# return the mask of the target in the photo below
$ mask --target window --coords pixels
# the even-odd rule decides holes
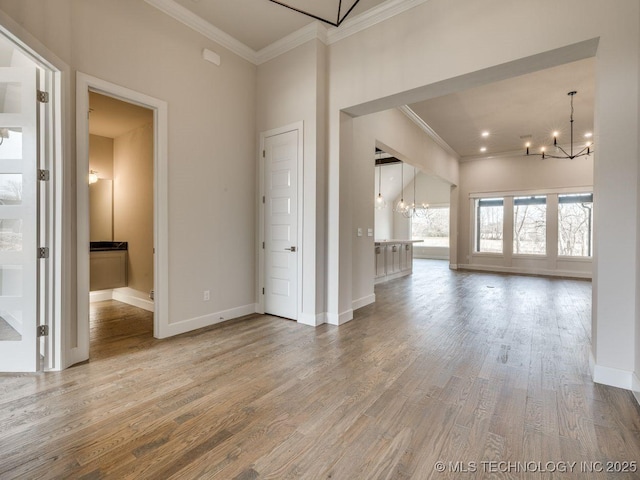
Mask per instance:
[[[449,216],[450,210],[448,206],[446,207],[436,207],[424,209],[425,217],[418,217],[414,216],[411,221],[412,235],[412,240],[424,240],[417,246],[436,247],[449,247]]]
[[[576,257],[592,257],[592,226],[593,194],[575,194],[559,195],[558,200],[558,255]]]
[[[503,198],[483,198],[476,200],[475,205],[476,215],[475,252],[480,252],[503,253]]]
[[[513,254],[527,254],[542,255],[546,254],[546,196],[533,196],[529,197],[514,197],[514,227]]]

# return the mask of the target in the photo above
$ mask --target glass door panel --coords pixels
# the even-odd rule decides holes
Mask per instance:
[[[39,367],[39,357],[37,337],[38,314],[37,263],[38,206],[37,199],[38,180],[36,73],[36,68],[11,68],[0,68],[0,371],[36,371]]]

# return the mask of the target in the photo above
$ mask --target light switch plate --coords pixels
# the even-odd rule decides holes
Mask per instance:
[[[373,230],[372,228],[368,228],[367,232],[367,236],[369,237],[373,237]]]
[[[358,228],[357,231],[357,235],[358,237],[362,237],[363,235],[363,230],[362,228]]]

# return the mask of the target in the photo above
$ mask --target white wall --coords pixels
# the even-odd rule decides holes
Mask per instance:
[[[350,264],[345,266],[345,273],[352,276],[351,297],[344,295],[341,299],[340,319],[343,321],[350,317],[354,305],[361,306],[374,299],[374,238],[366,235],[367,229],[374,226],[374,205],[376,192],[375,171],[373,158],[376,146],[404,161],[416,166],[420,169],[445,178],[452,183],[457,183],[457,160],[448,154],[401,112],[395,109],[385,111],[353,119],[351,132],[342,138],[348,141],[342,142],[345,153],[343,158],[348,159],[340,165],[349,179],[344,185],[347,202],[341,202],[341,220],[350,225],[345,241],[350,242]],[[357,236],[357,228],[362,228],[364,233],[362,237]],[[394,225],[393,236],[399,235]],[[341,248],[340,255],[344,255],[348,252]],[[343,208],[348,203],[349,213]],[[406,233],[398,238],[408,238]],[[393,202],[387,208],[392,209]]]
[[[593,348],[596,380],[628,386],[634,368],[637,279],[636,269],[638,162],[638,121],[639,3],[634,0],[620,0],[613,9],[609,3],[598,0],[578,0],[523,2],[493,0],[490,5],[460,0],[431,0],[377,26],[348,37],[331,45],[329,71],[329,205],[337,206],[344,191],[341,184],[352,181],[341,165],[348,160],[341,156],[341,121],[349,121],[341,111],[359,115],[444,94],[583,58],[593,55],[597,38],[595,112],[595,143],[598,147],[595,169],[596,226],[593,332]],[[329,211],[328,306],[330,315],[338,315],[350,302],[349,294],[350,272],[345,272],[351,252],[344,245],[340,237],[352,235],[352,224],[340,221],[349,207]],[[566,28],[568,19],[580,28]]]
[[[517,155],[484,158],[460,163],[459,214],[459,235],[458,250],[459,266],[466,268],[473,268],[522,273],[553,274],[564,276],[591,276],[591,261],[578,259],[558,260],[551,252],[543,258],[513,259],[511,253],[511,216],[506,214],[508,209],[505,204],[505,252],[501,254],[473,254],[473,213],[470,199],[472,195],[485,195],[490,196],[500,192],[545,193],[560,193],[566,188],[576,188],[583,192],[593,192],[593,156],[580,158],[572,160],[548,159],[543,160],[539,157]],[[551,244],[557,244],[557,239],[548,238]]]
[[[38,0],[0,0],[0,8],[69,65],[72,72],[77,70],[168,102],[169,118],[169,300],[169,318],[171,323],[182,322],[185,329],[194,324],[218,321],[218,312],[234,309],[246,312],[254,309],[255,295],[255,95],[256,67],[200,35],[140,0],[99,0],[42,2]],[[74,224],[76,191],[74,147],[65,153],[65,217]],[[65,93],[64,108],[70,118],[66,134],[70,145],[75,145],[75,78],[67,78],[71,86]],[[75,231],[70,227],[65,233],[65,255],[69,263],[67,292],[75,292]],[[64,318],[71,318],[69,346],[75,345],[75,298],[69,298]],[[205,46],[221,55],[222,65],[217,67],[203,60],[200,54]],[[203,290],[211,290],[211,301],[203,301]]]

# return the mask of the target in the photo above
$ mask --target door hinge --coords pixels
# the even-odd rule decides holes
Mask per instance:
[[[262,242],[262,249],[265,249],[265,242]]]
[[[264,296],[265,292],[265,288],[262,288],[262,293]]]
[[[266,158],[266,150],[263,150],[262,153],[262,157],[265,158]]]
[[[49,334],[49,326],[47,325],[40,325],[38,326],[37,327],[37,337],[48,336]]]
[[[38,180],[43,181],[49,181],[50,179],[50,174],[49,170],[41,169],[39,169],[38,172]]]
[[[41,103],[48,103],[49,101],[49,93],[44,91],[38,90],[37,93],[37,100]]]
[[[49,248],[47,247],[42,247],[38,248],[38,258],[41,259],[45,259],[49,258]]]
[[[262,203],[265,204],[266,202],[266,197],[264,196],[262,196]]]

